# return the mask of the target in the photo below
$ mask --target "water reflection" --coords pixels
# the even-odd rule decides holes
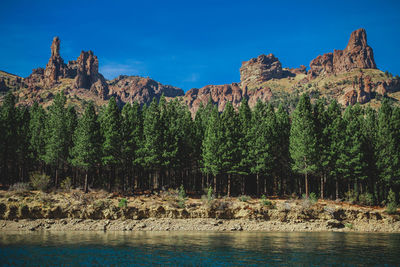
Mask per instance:
[[[278,265],[282,264],[319,265],[346,264],[366,265],[383,264],[396,265],[400,263],[400,234],[330,233],[249,233],[242,232],[228,233],[199,232],[37,232],[33,233],[0,233],[0,262],[12,265],[41,265],[45,262],[53,265],[64,264],[73,265],[77,264],[126,265],[134,264],[193,265],[257,265],[267,264]]]

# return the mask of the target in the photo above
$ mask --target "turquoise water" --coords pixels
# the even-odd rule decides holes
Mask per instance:
[[[79,265],[88,266],[96,265],[109,266],[125,266],[132,265],[147,266],[151,265],[184,266],[230,266],[234,265],[253,266],[273,265],[328,266],[336,265],[377,266],[387,265],[392,266],[400,265],[400,234],[339,233],[252,233],[236,232],[232,233],[176,232],[142,232],[136,233],[128,232],[72,232],[68,233],[48,232],[36,232],[32,233],[0,233],[0,265],[5,266],[75,266]]]

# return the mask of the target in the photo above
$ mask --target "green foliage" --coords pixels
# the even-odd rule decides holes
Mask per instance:
[[[126,198],[121,198],[123,199],[120,199],[118,206],[120,208],[126,208],[128,203],[128,202]]]
[[[61,183],[60,185],[62,189],[66,191],[70,191],[72,188],[72,181],[70,177],[66,177]]]
[[[312,203],[317,203],[318,202],[318,198],[316,194],[317,193],[311,192],[309,196],[309,200],[310,199]]]
[[[211,186],[207,189],[207,198],[208,202],[212,201],[214,199],[213,190]]]
[[[397,206],[395,194],[392,190],[390,190],[388,196],[387,203],[388,203],[386,207],[386,212],[389,214],[396,214],[397,212],[398,204]]]
[[[349,223],[345,223],[344,225],[346,228],[353,229],[354,228],[353,224]]]
[[[14,184],[9,187],[9,191],[12,191],[18,193],[23,193],[29,191],[31,188],[29,183],[27,183],[19,182]]]
[[[290,154],[293,160],[292,170],[293,170],[305,175],[306,184],[308,183],[307,178],[308,173],[314,172],[317,168],[317,156],[318,152],[316,128],[312,112],[312,109],[309,97],[305,94],[303,94],[295,110],[292,115],[292,124],[290,134]],[[306,185],[306,194],[308,194],[308,189]]]
[[[32,185],[33,188],[37,190],[45,191],[49,188],[51,181],[49,176],[45,174],[36,173],[32,173],[30,177],[30,181]]]
[[[238,201],[244,202],[248,202],[251,198],[249,196],[243,195],[238,198],[240,200]]]
[[[363,205],[365,205],[372,206],[374,203],[374,199],[373,194],[369,193],[364,193],[359,195],[359,203]]]
[[[275,206],[271,201],[267,199],[265,195],[263,194],[261,197],[261,204],[268,207],[272,208],[276,207]]]
[[[348,190],[345,194],[345,199],[349,202],[353,204],[357,202],[357,195],[355,191],[351,190],[349,192]]]
[[[186,199],[187,195],[186,197],[186,193],[183,185],[181,185],[179,189],[178,195],[179,197],[179,199]]]
[[[318,202],[318,198],[316,194],[313,192],[312,191],[309,195],[309,197],[306,196],[306,194],[302,194],[302,196],[303,200],[307,200],[310,201],[311,204],[314,204]]]

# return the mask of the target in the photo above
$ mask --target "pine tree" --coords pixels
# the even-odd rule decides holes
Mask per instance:
[[[17,158],[17,153],[16,155],[17,147],[17,111],[15,107],[16,100],[14,95],[10,92],[8,92],[5,97],[1,110],[0,119],[2,122],[0,146],[1,150],[1,184],[10,184],[16,180],[15,165]]]
[[[159,186],[159,178],[161,170],[162,165],[163,145],[163,131],[162,122],[160,118],[160,111],[159,106],[156,99],[154,97],[153,100],[149,106],[144,112],[143,133],[144,139],[143,146],[144,164],[145,168],[154,174],[153,179],[153,188],[158,190]]]
[[[290,175],[290,159],[289,146],[290,126],[290,122],[289,115],[283,107],[283,105],[279,105],[278,109],[276,113],[276,126],[275,128],[277,149],[276,154],[277,152],[275,164],[274,166],[278,172],[278,174],[281,179],[281,187],[280,194],[282,195],[284,190],[287,190],[288,184],[287,177],[291,176]]]
[[[56,95],[52,104],[49,108],[48,116],[48,120],[46,124],[46,138],[45,153],[44,157],[45,162],[53,167],[55,171],[55,186],[59,185],[58,184],[59,172],[60,167],[64,165],[67,161],[68,153],[67,147],[68,147],[67,131],[68,133],[66,122],[66,110],[65,108],[66,98],[63,92]]]
[[[324,135],[327,139],[328,144],[323,152],[322,163],[323,168],[324,168],[329,180],[324,182],[328,182],[330,188],[335,187],[335,192],[336,198],[339,198],[339,187],[338,189],[339,181],[339,176],[341,176],[339,169],[341,164],[339,161],[342,153],[343,143],[345,132],[345,127],[346,127],[341,115],[341,110],[339,104],[335,100],[330,103],[327,109],[326,113],[326,117],[327,121],[324,131]],[[333,187],[333,181],[336,184]]]
[[[88,176],[100,162],[101,158],[101,143],[100,128],[97,117],[94,107],[93,102],[89,102],[86,108],[84,113],[80,119],[79,117],[78,123],[73,135],[73,139],[74,145],[72,149],[71,153],[73,157],[72,162],[73,165],[84,170],[85,171],[84,190],[86,194],[88,191]]]
[[[395,172],[396,160],[393,160],[393,156],[397,155],[396,147],[396,143],[399,142],[395,138],[394,130],[392,124],[392,117],[393,109],[386,98],[383,101],[378,113],[378,120],[377,143],[376,150],[377,165],[379,173],[381,189],[380,195],[379,199],[384,199],[388,191],[388,187],[391,187],[393,183],[393,179]]]
[[[122,149],[124,171],[125,175],[133,175],[134,170],[132,169],[137,169],[140,165],[141,161],[140,156],[140,146],[142,141],[143,129],[143,120],[141,112],[140,106],[136,101],[132,105],[128,103],[123,107],[122,112],[122,122],[121,126],[122,130],[122,138],[123,142]]]
[[[241,192],[243,196],[245,193],[245,179],[250,173],[251,163],[248,151],[249,151],[249,147],[248,140],[250,134],[252,114],[251,110],[248,104],[247,98],[243,98],[243,99],[239,107],[238,115],[239,119],[238,131],[239,139],[237,146],[240,154],[239,173],[242,177],[241,186]]]
[[[241,153],[240,149],[238,145],[240,138],[240,133],[238,127],[239,124],[238,117],[235,111],[231,102],[228,102],[221,116],[222,129],[223,135],[223,142],[219,143],[222,151],[222,168],[224,172],[228,174],[227,187],[227,194],[229,198],[231,191],[232,176],[240,173],[240,161]]]
[[[292,123],[290,135],[290,153],[293,160],[292,169],[304,175],[305,177],[305,192],[307,199],[309,195],[309,186],[308,175],[316,170],[317,167],[316,162],[318,151],[315,124],[312,112],[312,108],[309,97],[303,93],[297,106],[292,115]]]
[[[209,117],[202,145],[202,171],[206,174],[211,174],[214,178],[214,193],[217,193],[217,175],[221,174],[222,168],[222,155],[220,146],[223,141],[223,136],[222,127],[218,111],[215,105]]]
[[[45,142],[46,144],[45,128],[46,114],[44,109],[36,102],[32,106],[30,110],[30,120],[29,124],[30,140],[30,150],[32,154],[31,158],[37,163],[42,161],[45,154]]]
[[[256,191],[258,196],[260,192],[260,174],[266,176],[271,175],[272,169],[272,162],[271,143],[269,139],[271,138],[270,128],[267,123],[266,117],[266,113],[267,113],[265,104],[258,100],[254,109],[252,116],[251,127],[249,131],[248,141],[249,151],[248,151],[251,164],[251,173],[256,175]],[[266,189],[266,181],[264,181],[264,192]]]
[[[17,110],[17,149],[16,154],[17,152],[18,176],[19,180],[22,181],[27,180],[28,176],[28,170],[30,166],[31,160],[30,156],[31,156],[29,143],[30,137],[30,128],[29,130],[30,115],[29,111],[27,107],[18,107]]]
[[[111,173],[111,177],[109,177],[108,183],[109,191],[111,191],[114,185],[115,181],[117,168],[121,162],[121,147],[122,143],[121,128],[121,122],[120,111],[113,96],[109,101],[107,106],[102,115],[100,127],[101,127],[101,132],[103,136],[102,151],[102,161],[103,165],[109,169]]]

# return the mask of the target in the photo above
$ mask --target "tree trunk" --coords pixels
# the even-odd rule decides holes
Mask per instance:
[[[324,181],[325,173],[322,177],[321,175],[321,199],[324,199]]]
[[[214,175],[214,192],[217,197],[217,177],[218,176]]]
[[[339,198],[339,185],[337,177],[336,179],[336,200],[340,199]]]
[[[88,193],[88,171],[86,170],[85,178],[84,187],[84,192],[87,193]]]
[[[306,198],[309,198],[309,194],[308,181],[308,173],[306,170],[305,175],[305,190]]]
[[[256,178],[256,193],[258,197],[260,192],[259,187],[259,174],[257,171]]]
[[[230,197],[231,185],[231,174],[228,174],[228,178],[227,189],[227,196]]]
[[[57,188],[58,178],[58,168],[57,166],[55,173],[55,188]]]

